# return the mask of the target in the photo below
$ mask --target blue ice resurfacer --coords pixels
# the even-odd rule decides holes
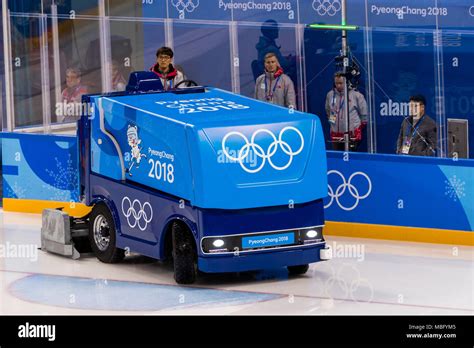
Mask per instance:
[[[323,198],[327,195],[326,156],[322,129],[318,117],[251,99],[215,88],[194,87],[171,91],[151,91],[154,81],[140,81],[140,76],[124,93],[85,96],[84,101],[92,104],[92,117],[82,117],[79,123],[81,185],[85,204],[93,208],[86,218],[91,249],[101,261],[110,263],[122,260],[126,250],[161,260],[172,259],[177,283],[192,283],[199,272],[236,272],[288,266],[290,274],[305,274],[310,263],[328,259],[330,255],[322,234],[324,223]]]

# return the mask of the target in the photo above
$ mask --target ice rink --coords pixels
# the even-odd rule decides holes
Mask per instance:
[[[36,250],[40,245],[41,215],[10,213],[0,211],[1,220],[0,231],[0,314],[170,314],[321,315],[359,314],[460,315],[474,315],[474,248],[470,247],[349,238],[326,236],[327,243],[333,247],[334,258],[330,261],[312,264],[306,276],[288,277],[286,269],[280,269],[234,274],[203,275],[194,286],[179,286],[174,282],[172,265],[160,263],[138,255],[132,255],[119,264],[103,264],[92,255],[85,255],[77,261]]]

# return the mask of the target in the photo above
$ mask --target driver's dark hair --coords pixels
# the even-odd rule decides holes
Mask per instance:
[[[409,100],[411,102],[418,102],[422,104],[422,105],[426,107],[426,98],[422,95],[413,95],[415,96],[411,96]]]
[[[165,55],[171,57],[169,58],[173,58],[174,54],[172,49],[164,46],[164,47],[159,48],[156,53],[156,57],[159,57],[161,55]]]

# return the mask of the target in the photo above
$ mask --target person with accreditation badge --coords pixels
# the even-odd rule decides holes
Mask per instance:
[[[410,117],[405,118],[402,122],[397,142],[397,154],[423,156],[436,156],[437,138],[437,129],[436,122],[425,113],[426,105],[426,101],[425,97],[420,95],[410,97],[410,103],[409,107],[410,113]]]
[[[333,150],[344,151],[345,146],[344,141],[344,136],[346,121],[344,115],[344,106],[345,101],[344,94],[344,85],[345,81],[343,72],[336,72],[334,75],[334,87],[327,93],[325,105],[326,112],[330,126],[330,136]],[[350,151],[357,151],[359,145],[362,140],[362,133],[367,124],[368,114],[368,110],[367,103],[362,93],[352,88],[348,88],[349,113]]]
[[[255,89],[255,99],[265,101],[274,104],[292,109],[296,109],[296,96],[293,82],[290,77],[286,75],[280,65],[275,53],[267,53],[265,56],[265,72],[257,78]]]

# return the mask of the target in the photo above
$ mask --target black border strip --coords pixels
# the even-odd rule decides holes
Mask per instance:
[[[190,346],[197,344],[211,345],[215,344],[224,345],[270,344],[274,346],[286,342],[288,347],[307,343],[314,347],[323,344],[343,344],[348,347],[358,344],[386,346],[391,345],[427,346],[472,347],[474,342],[473,325],[473,316],[293,316],[115,316],[1,316],[0,321],[0,347],[7,348],[17,345],[22,347],[54,345],[64,347],[72,344],[85,347],[96,345],[125,344],[134,347],[150,344],[156,346],[183,344]],[[50,342],[44,338],[18,338],[18,327],[27,323],[38,325],[56,325],[56,341]],[[407,334],[424,333],[456,334],[456,338],[407,338]],[[434,326],[431,330],[410,328],[410,325],[419,327]],[[438,325],[449,325],[449,329],[433,329]]]

